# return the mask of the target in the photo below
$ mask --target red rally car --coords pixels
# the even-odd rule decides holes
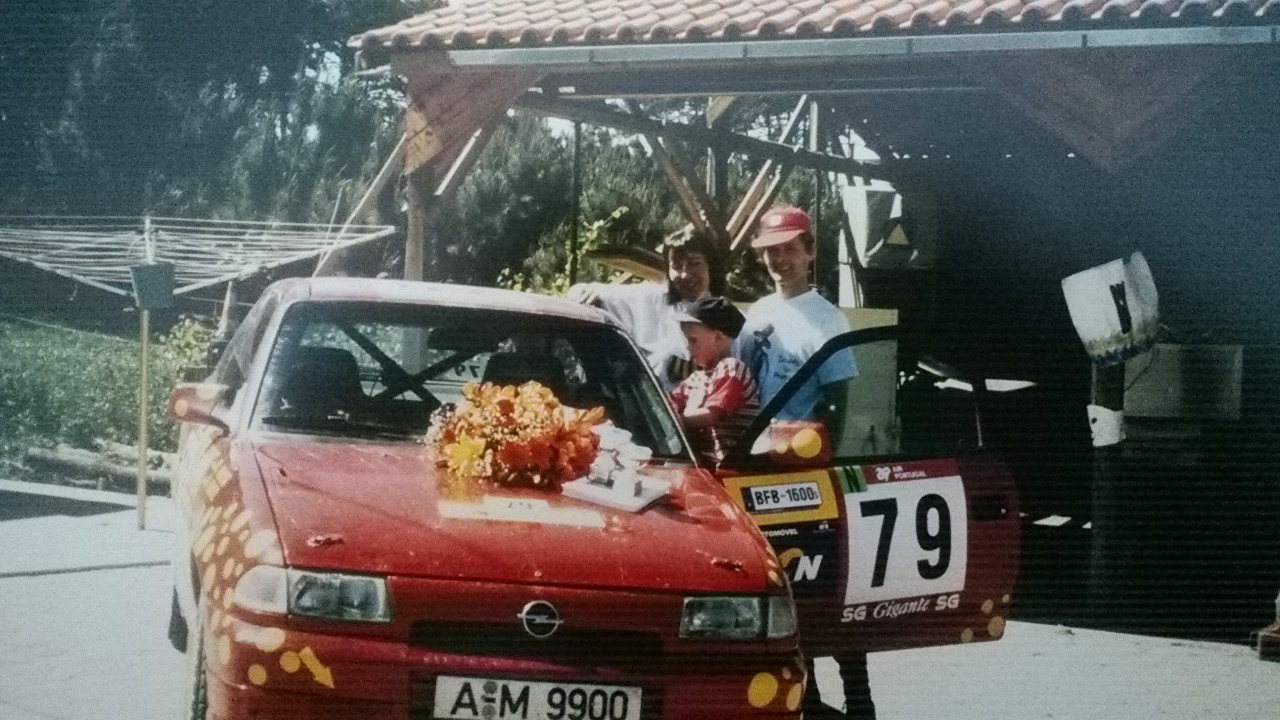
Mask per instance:
[[[821,427],[759,421],[755,449],[715,469],[695,459],[660,387],[633,344],[606,314],[568,302],[524,293],[396,281],[324,278],[281,281],[268,289],[240,325],[209,380],[176,388],[169,409],[183,424],[174,497],[185,518],[178,547],[171,638],[187,655],[190,718],[464,718],[540,720],[637,720],[641,718],[797,718],[806,679],[796,627],[806,631],[806,651],[857,645],[870,649],[995,639],[1002,634],[1017,557],[1016,510],[1007,478],[992,466],[955,459],[848,465]],[[458,401],[467,382],[515,385],[540,382],[569,407],[603,409],[608,420],[644,451],[637,488],[651,494],[641,505],[615,504],[590,494],[519,489],[460,491],[423,442],[436,410]]]

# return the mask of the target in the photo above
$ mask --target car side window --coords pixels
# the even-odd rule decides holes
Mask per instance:
[[[212,378],[213,382],[229,386],[233,391],[239,389],[247,378],[252,361],[265,333],[267,324],[279,303],[279,295],[270,291],[258,300],[235,331],[225,351],[216,366]]]
[[[886,327],[845,333],[832,339],[819,349],[779,388],[740,437],[737,445],[726,460],[728,466],[748,465],[823,466],[835,463],[846,464],[857,458],[896,452],[894,397],[896,390],[896,328]]]

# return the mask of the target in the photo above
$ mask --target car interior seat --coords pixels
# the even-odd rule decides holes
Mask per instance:
[[[361,386],[357,361],[351,352],[340,348],[300,346],[296,348],[286,370],[284,383],[280,395],[282,409],[294,414],[310,416],[328,416],[339,410],[349,412],[359,409],[366,397]]]
[[[561,397],[567,383],[563,364],[553,356],[511,352],[502,352],[491,355],[486,365],[482,380],[497,385],[518,385],[531,381],[535,381],[550,389],[557,397]]]

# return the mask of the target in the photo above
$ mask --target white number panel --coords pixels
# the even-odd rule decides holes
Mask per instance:
[[[866,491],[846,494],[849,562],[845,600],[845,605],[962,591],[965,585],[967,566],[967,508],[962,478],[952,477],[873,484]]]

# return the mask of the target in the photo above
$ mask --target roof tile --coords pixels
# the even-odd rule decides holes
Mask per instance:
[[[997,24],[1011,21],[1021,13],[1024,6],[1023,0],[1001,0],[986,8],[982,13],[979,22],[984,24],[991,23]]]
[[[986,0],[969,0],[960,4],[948,13],[943,22],[944,25],[966,25],[976,23],[982,11],[987,5]]]
[[[1020,17],[1020,22],[1035,23],[1042,22],[1058,15],[1065,5],[1065,0],[1036,0],[1030,3],[1024,8]]]
[[[1101,17],[1103,21],[1117,21],[1135,16],[1143,0],[1108,0],[1103,7],[1101,11]]]
[[[953,3],[948,0],[938,0],[925,5],[914,12],[909,22],[910,27],[920,28],[933,27],[944,21],[947,15],[952,9]]]
[[[1178,0],[1146,0],[1140,7],[1138,13],[1138,17],[1144,19],[1150,19],[1162,17],[1170,17],[1180,4]]]
[[[915,10],[915,6],[908,2],[899,2],[879,12],[873,19],[871,24],[874,32],[888,32],[907,23]]]
[[[808,14],[797,23],[794,31],[795,35],[802,37],[810,37],[815,36],[829,29],[831,23],[839,13],[837,7],[838,3],[825,3],[814,11]]]
[[[765,13],[757,10],[753,10],[745,13],[731,20],[726,24],[722,34],[726,38],[739,38],[755,31],[758,26],[766,17]]]
[[[1138,17],[1150,22],[1189,24],[1271,22],[1280,17],[1280,0],[638,0],[449,0],[448,4],[389,26],[357,35],[349,41],[354,48],[398,47],[459,48],[521,44],[581,45],[837,36],[893,32],[947,32],[978,24],[996,26],[1005,31],[1040,28],[1052,23],[1067,25],[1107,24]]]

